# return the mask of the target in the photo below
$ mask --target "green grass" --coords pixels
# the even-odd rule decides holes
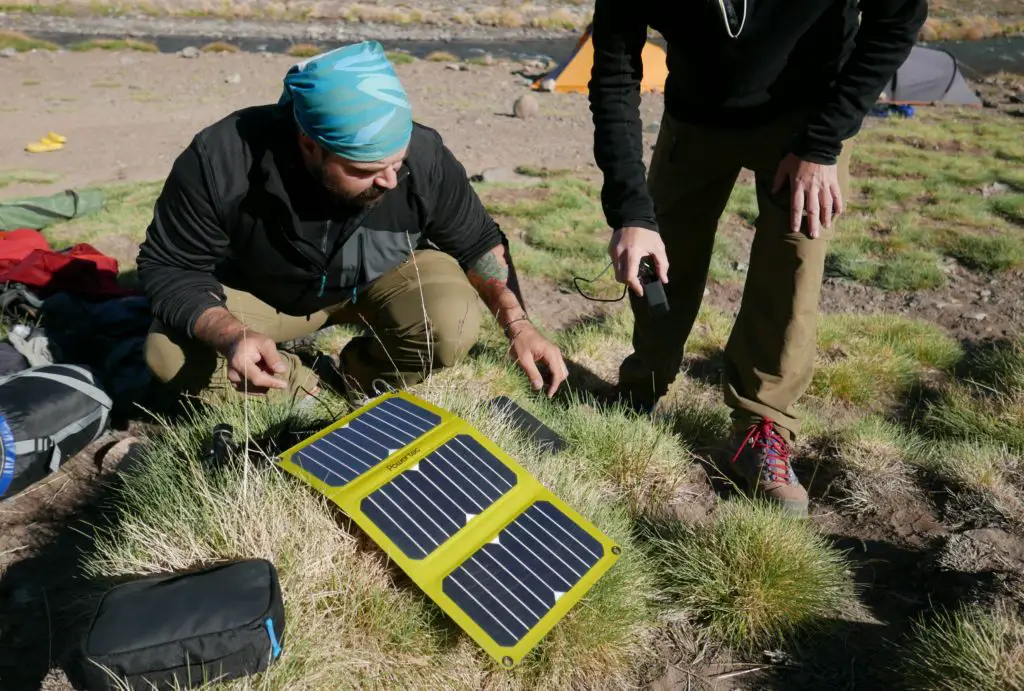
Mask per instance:
[[[1024,620],[1014,606],[1001,606],[991,609],[979,605],[969,606],[965,605],[951,611],[945,610],[915,621],[912,631],[900,652],[898,667],[891,671],[903,678],[905,689],[935,691],[957,691],[967,689],[979,691],[1024,691]]]
[[[954,374],[959,375],[940,390],[936,400],[931,401],[918,417],[924,433],[934,438],[949,440],[1001,444],[1016,452],[1024,452],[1024,340],[980,351],[968,356]]]
[[[824,399],[867,408],[885,407],[895,402],[912,387],[920,382],[926,373],[953,365],[961,356],[960,345],[933,324],[886,314],[866,315],[852,315],[834,314],[821,317],[818,333],[819,360],[808,394]]]
[[[0,30],[0,50],[11,48],[18,52],[26,52],[34,50],[44,50],[53,51],[58,50],[58,46],[54,43],[47,41],[32,38],[19,32],[7,30]]]
[[[869,120],[861,134],[853,141],[854,186],[857,196],[849,204],[829,254],[829,272],[888,289],[909,290],[936,288],[946,281],[937,264],[942,257],[951,257],[969,269],[995,274],[1024,264],[1024,234],[1020,233],[1024,203],[1019,176],[1006,161],[1022,159],[1024,148],[1012,119],[964,109],[952,117],[922,107],[914,119]],[[995,182],[1007,186],[1000,194],[981,194]]]
[[[68,46],[68,50],[76,52],[85,52],[94,50],[115,51],[135,51],[151,53],[155,53],[159,52],[157,46],[153,43],[131,39],[89,39],[89,40],[73,43]]]
[[[661,593],[714,640],[742,650],[758,650],[823,630],[839,614],[855,592],[844,556],[829,545],[828,541],[805,522],[783,514],[779,510],[759,502],[736,501],[722,505],[712,522],[693,525],[678,523],[651,532],[650,543],[660,576]]]
[[[31,170],[9,170],[5,171],[0,171],[0,189],[13,185],[20,184],[38,184],[42,185],[55,183],[59,181],[60,175],[55,173]]]

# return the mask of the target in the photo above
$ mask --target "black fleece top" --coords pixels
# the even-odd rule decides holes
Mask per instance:
[[[807,161],[834,164],[844,141],[855,133],[891,77],[907,58],[927,14],[927,0],[694,0],[684,3],[661,0],[596,0],[592,34],[595,56],[589,95],[595,128],[595,159],[604,174],[602,203],[610,227],[637,226],[657,230],[653,205],[645,186],[639,87],[642,74],[641,54],[649,27],[661,33],[668,45],[665,109],[679,121],[727,127],[756,126],[785,113],[801,111],[808,113],[804,127],[794,135],[790,150]]]
[[[334,203],[301,162],[294,121],[288,108],[266,104],[237,111],[199,132],[176,160],[161,192],[137,260],[138,278],[158,320],[193,337],[195,320],[207,309],[224,303],[223,285],[248,292],[287,315],[306,315],[346,300],[382,274],[406,260],[414,249],[428,247],[449,253],[466,269],[486,252],[507,240],[472,189],[465,171],[435,131],[416,123],[406,159],[398,173],[399,182],[367,213]]]

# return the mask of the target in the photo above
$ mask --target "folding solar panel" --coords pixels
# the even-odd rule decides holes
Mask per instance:
[[[555,496],[490,440],[459,417],[407,393],[402,392],[383,395],[280,455],[280,466],[324,494],[356,522],[428,596],[497,661],[507,668],[516,665],[598,580],[617,559],[621,549],[589,521]]]

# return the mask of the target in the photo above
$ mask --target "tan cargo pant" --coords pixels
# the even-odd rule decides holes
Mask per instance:
[[[790,118],[746,131],[724,130],[681,123],[665,113],[651,162],[648,184],[657,212],[657,219],[670,264],[669,282],[665,287],[671,312],[653,319],[630,290],[635,322],[633,337],[634,352],[620,366],[620,386],[635,399],[649,403],[664,394],[680,370],[684,349],[702,302],[718,224],[742,167],[755,172],[758,213],[741,305],[725,349],[724,398],[738,424],[765,417],[774,420],[793,440],[800,431],[801,415],[794,406],[812,380],[816,349],[816,327],[827,242],[837,226],[822,230],[817,240],[789,231],[790,205],[788,187],[771,194],[777,168],[787,149],[798,119]],[[850,142],[846,142],[837,165],[845,209],[848,205]]]
[[[424,250],[373,282],[363,294],[327,309],[303,317],[284,314],[246,292],[226,288],[226,307],[240,322],[280,343],[307,336],[329,325],[354,324],[370,328],[371,334],[352,339],[340,353],[341,370],[356,395],[372,393],[376,379],[398,389],[421,381],[430,370],[451,366],[474,345],[482,322],[478,295],[453,257],[433,250]],[[212,392],[235,392],[234,386],[227,379],[226,360],[206,344],[166,328],[158,321],[153,324],[145,344],[145,359],[154,376],[176,393],[196,396]],[[292,353],[281,353],[288,365],[288,391],[270,391],[272,397],[285,395],[301,400],[318,386],[318,377]]]

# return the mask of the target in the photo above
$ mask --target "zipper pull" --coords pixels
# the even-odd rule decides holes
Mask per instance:
[[[357,300],[357,286],[353,287],[352,294],[352,300],[353,304],[356,304]]]
[[[326,271],[322,275],[318,295],[318,297],[322,297],[324,292],[327,276]]]

